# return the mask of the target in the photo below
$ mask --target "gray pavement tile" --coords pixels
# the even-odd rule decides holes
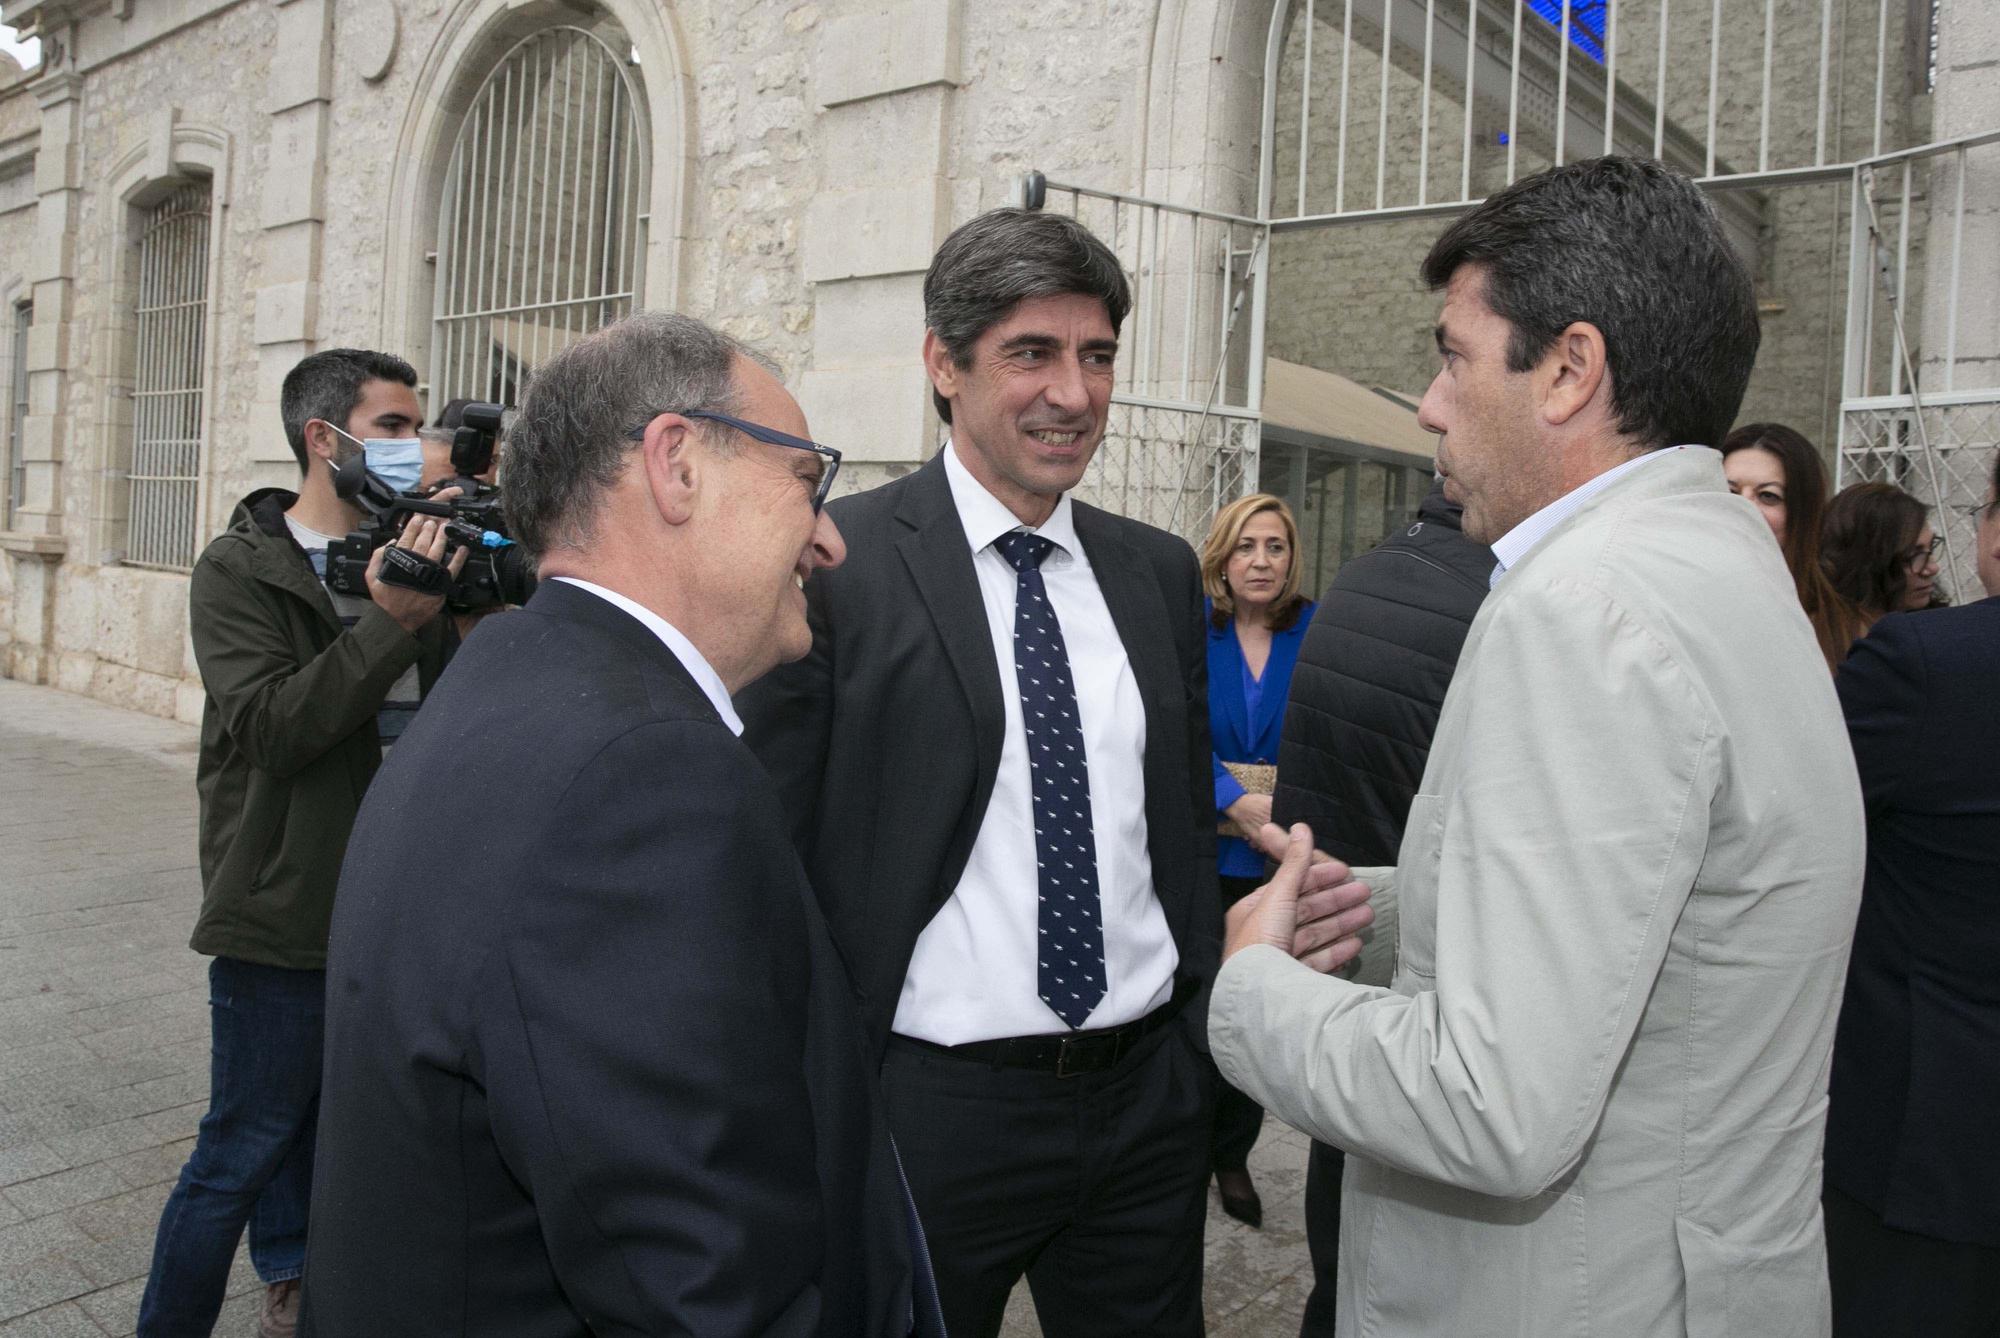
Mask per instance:
[[[0,1052],[0,1083],[15,1085],[24,1077],[97,1059],[124,1056],[111,1055],[76,1040],[58,1039],[31,1046],[11,1048]],[[126,1053],[136,1053],[136,1047]]]
[[[0,1192],[29,1219],[127,1192],[129,1188],[112,1167],[100,1163],[59,1172],[10,1186]]]
[[[155,1053],[114,1061],[96,1060],[38,1074],[33,1091],[14,1094],[13,1084],[9,1088],[8,1104],[16,1110],[73,1097],[85,1097],[119,1088],[125,1088],[183,1072],[186,1067],[185,1058],[167,1053]]]
[[[0,1338],[103,1338],[103,1332],[75,1303],[63,1302],[19,1317],[0,1324]]]
[[[0,1198],[0,1227],[6,1227],[25,1220],[25,1215],[3,1198]]]
[[[101,1242],[132,1234],[145,1234],[149,1240],[157,1227],[168,1193],[169,1185],[156,1184],[77,1206],[61,1214],[62,1218],[94,1242]]]
[[[125,1183],[140,1190],[176,1180],[192,1151],[195,1140],[191,1137],[159,1146],[147,1148],[113,1160],[108,1163]]]
[[[66,1158],[68,1165],[79,1165],[107,1160],[159,1144],[161,1135],[152,1115],[136,1116],[72,1133],[55,1136],[47,1140],[47,1146]]]
[[[150,1271],[156,1223],[140,1231],[85,1245],[68,1253],[66,1259],[96,1287],[103,1288],[134,1280],[144,1280]]]
[[[85,1295],[93,1289],[90,1281],[74,1266],[60,1259],[43,1259],[11,1268],[0,1268],[0,1320],[8,1320]]]
[[[60,1215],[49,1215],[0,1229],[0,1269],[18,1266],[50,1255],[67,1254],[73,1250],[90,1246],[96,1243],[80,1226]]]
[[[0,1188],[69,1169],[74,1163],[45,1143],[34,1142],[20,1145],[0,1151]]]
[[[205,1013],[192,1015],[175,1012],[163,1012],[147,1021],[92,1033],[81,1039],[80,1047],[101,1059],[123,1059],[154,1052],[165,1046],[197,1041],[206,1046],[209,1040],[209,1021]]]
[[[92,1291],[79,1297],[76,1303],[104,1333],[114,1335],[131,1335],[135,1332],[138,1307],[144,1292],[144,1279],[135,1279],[118,1285]]]

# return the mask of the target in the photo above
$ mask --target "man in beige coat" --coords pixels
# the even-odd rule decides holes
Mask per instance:
[[[1471,627],[1395,869],[1354,871],[1374,886],[1375,935],[1359,971],[1367,979],[1393,938],[1393,978],[1385,989],[1316,973],[1334,951],[1310,951],[1353,928],[1352,892],[1311,892],[1293,904],[1310,834],[1296,827],[1285,871],[1233,919],[1209,1022],[1215,1057],[1229,1080],[1316,1138],[1347,1149],[1338,1324],[1342,1336],[1817,1336],[1829,1328],[1819,1186],[1828,1056],[1861,882],[1863,822],[1858,783],[1829,677],[1770,530],[1726,486],[1715,450],[1738,409],[1758,340],[1751,282],[1698,188],[1652,163],[1600,158],[1519,182],[1450,227],[1425,260],[1424,279],[1447,295],[1436,333],[1443,364],[1421,407],[1468,535],[1495,548],[1494,592]]]

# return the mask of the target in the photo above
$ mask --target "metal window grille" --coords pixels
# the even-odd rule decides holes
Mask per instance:
[[[475,94],[457,137],[447,172],[435,253],[436,277],[430,389],[433,405],[463,396],[516,404],[534,368],[570,342],[630,312],[640,281],[648,155],[640,112],[641,93],[619,53],[589,31],[563,26],[540,32],[511,49]]]
[[[28,406],[26,343],[32,320],[33,303],[19,303],[13,309],[8,430],[6,440],[10,463],[8,470],[4,514],[0,514],[0,528],[13,529],[25,496],[26,465],[23,445],[23,435]]]
[[[204,380],[211,190],[207,180],[182,185],[149,211],[138,238],[138,285],[129,520],[125,561],[129,564],[173,570],[191,569],[195,554]]]

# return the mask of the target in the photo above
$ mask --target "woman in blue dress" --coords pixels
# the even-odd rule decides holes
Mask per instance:
[[[1258,493],[1237,500],[1220,511],[1200,553],[1208,620],[1207,659],[1216,806],[1220,820],[1218,867],[1225,909],[1263,883],[1265,860],[1245,838],[1270,820],[1281,728],[1291,677],[1315,605],[1299,593],[1301,571],[1295,560],[1298,528],[1286,504],[1276,496]],[[1263,1113],[1254,1101],[1220,1080],[1211,1147],[1211,1164],[1225,1212],[1254,1227],[1261,1226],[1261,1201],[1247,1168],[1247,1158],[1258,1136]]]

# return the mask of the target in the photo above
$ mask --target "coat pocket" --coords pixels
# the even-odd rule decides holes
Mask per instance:
[[[1686,1332],[1689,1338],[1821,1338],[1830,1332],[1830,1309],[1823,1236],[1816,1228],[1787,1243],[1747,1243],[1728,1240],[1688,1219],[1676,1217],[1675,1230],[1686,1285]]]

